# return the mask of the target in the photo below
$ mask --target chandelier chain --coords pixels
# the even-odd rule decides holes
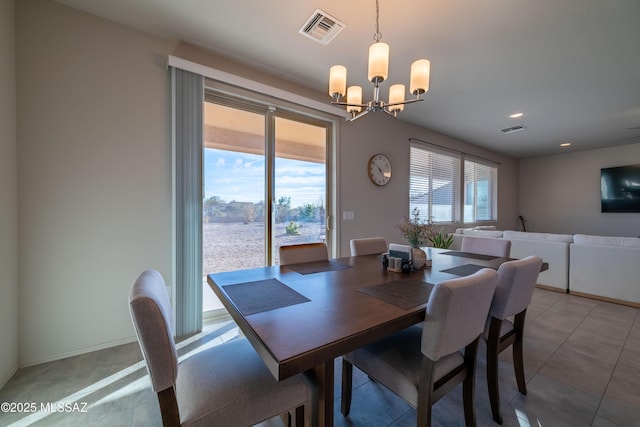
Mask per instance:
[[[376,0],[376,31],[373,38],[374,38],[375,43],[380,42],[382,35],[379,30],[379,14],[380,16],[379,9],[379,0]]]

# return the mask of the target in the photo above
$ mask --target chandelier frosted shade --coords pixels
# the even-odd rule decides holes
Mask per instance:
[[[410,92],[415,95],[418,95],[427,92],[429,88],[430,72],[430,61],[425,59],[420,59],[412,63],[411,67],[410,88]],[[346,69],[345,71],[345,77],[346,75]]]
[[[333,98],[339,98],[345,95],[346,89],[346,76],[347,70],[345,66],[339,65],[335,65],[330,68],[330,72],[329,93]]]
[[[389,102],[388,107],[389,111],[394,112],[404,111],[404,105],[405,85],[401,84],[395,84],[390,87],[389,92]]]
[[[386,43],[380,42],[376,42],[370,46],[369,50],[368,71],[368,80],[374,83],[380,83],[387,79],[388,75],[389,57],[389,47]]]
[[[349,113],[359,113],[362,109],[362,87],[358,86],[350,86],[347,91],[347,104],[346,108]]]

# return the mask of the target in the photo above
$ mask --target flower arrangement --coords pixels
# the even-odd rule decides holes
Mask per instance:
[[[420,220],[418,207],[413,209],[413,218],[405,217],[398,226],[403,236],[413,248],[418,248],[429,242],[436,248],[447,248],[453,243],[453,238],[443,233],[443,227],[437,232],[431,219],[427,221]]]
[[[434,226],[431,220],[427,221],[420,220],[418,207],[413,209],[413,218],[405,217],[398,226],[403,236],[409,243],[412,247],[417,248],[425,244],[431,240],[430,238],[435,234]]]

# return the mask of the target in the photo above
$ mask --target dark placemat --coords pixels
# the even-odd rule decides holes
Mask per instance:
[[[489,255],[479,254],[467,252],[455,251],[450,251],[446,252],[443,252],[442,254],[462,257],[475,259],[482,260],[493,260],[498,258],[500,258],[495,256]]]
[[[304,263],[287,265],[286,267],[292,270],[304,275],[330,271],[337,271],[352,268],[350,265],[347,265],[335,260],[325,260],[323,261],[310,262]]]
[[[428,283],[415,280],[398,280],[381,284],[358,289],[359,292],[366,294],[403,309],[408,309],[425,303],[428,301],[433,285]]]
[[[441,270],[441,272],[448,273],[460,276],[467,276],[475,273],[484,268],[492,268],[490,267],[473,264],[466,264],[460,266],[449,268],[450,269]]]
[[[264,280],[256,281],[223,286],[229,297],[244,316],[248,315],[293,305],[310,301],[310,300],[291,288],[285,285],[276,279],[268,279]]]

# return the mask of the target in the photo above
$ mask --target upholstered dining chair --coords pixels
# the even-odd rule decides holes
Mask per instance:
[[[328,250],[325,243],[306,243],[304,244],[300,244],[280,246],[279,253],[280,265],[296,264],[298,263],[320,261],[328,260]]]
[[[466,236],[462,238],[461,247],[461,252],[466,252],[506,258],[510,257],[511,241],[509,240],[497,238],[478,237]]]
[[[356,256],[376,254],[381,254],[387,252],[388,244],[387,239],[383,237],[372,237],[368,238],[350,239],[350,251],[352,256]]]
[[[145,270],[132,284],[129,300],[130,312],[142,352],[147,366],[152,388],[157,394],[164,426],[244,426],[253,425],[273,417],[294,411],[296,425],[303,425],[305,406],[309,400],[309,391],[303,378],[295,376],[279,382],[272,376],[247,339],[237,339],[202,350],[179,363],[173,335],[172,313],[165,283],[160,273],[154,270]]]
[[[433,288],[427,303],[425,318],[422,326],[413,326],[374,343],[362,347],[343,356],[341,412],[346,417],[350,411],[352,392],[352,378],[354,365],[363,371],[371,378],[389,389],[417,409],[417,426],[430,426],[432,405],[458,384],[463,382],[463,401],[466,426],[475,426],[474,392],[475,367],[478,343],[481,336],[497,282],[497,272],[491,269],[483,269],[472,275],[453,279],[440,283]]]
[[[523,394],[527,393],[525,380],[523,356],[523,339],[526,311],[531,300],[542,263],[542,259],[536,256],[529,256],[520,260],[516,260],[503,263],[498,269],[498,282],[495,294],[491,305],[485,333],[487,352],[486,359],[488,388],[493,418],[497,423],[502,424],[502,415],[500,410],[498,368],[500,353],[512,345],[514,370],[519,391]],[[512,323],[509,318],[514,315]]]

